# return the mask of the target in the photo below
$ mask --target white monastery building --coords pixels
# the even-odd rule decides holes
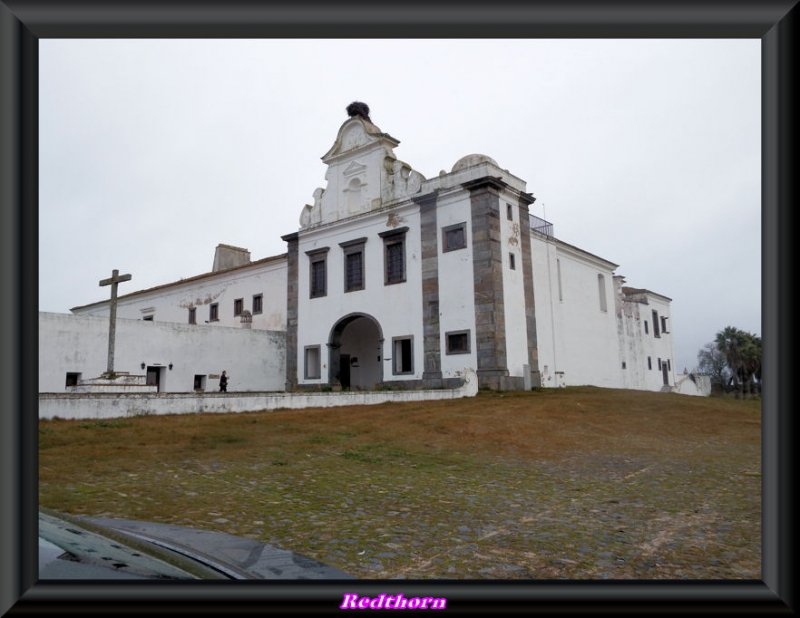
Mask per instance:
[[[220,371],[228,371],[230,391],[296,391],[445,388],[461,385],[466,368],[475,370],[480,387],[507,390],[584,385],[617,388],[689,392],[675,382],[669,298],[645,289],[627,287],[615,264],[555,238],[552,224],[528,213],[534,199],[523,181],[485,155],[471,154],[456,161],[451,170],[429,180],[393,154],[399,142],[371,122],[367,105],[355,102],[347,107],[348,116],[322,160],[327,165],[326,186],[313,191],[314,202],[301,209],[298,229],[283,236],[287,253],[253,261],[248,250],[220,243],[210,272],[145,290],[119,294],[113,321],[111,299],[73,308],[70,315],[40,313],[40,393],[74,390],[104,373],[110,355],[119,371],[144,375],[152,390],[167,392],[217,391]],[[109,322],[115,322],[114,353],[109,352]]]

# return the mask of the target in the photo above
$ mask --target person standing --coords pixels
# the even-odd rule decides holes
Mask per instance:
[[[220,378],[219,385],[219,391],[222,392],[227,392],[228,377],[225,370],[223,370]]]

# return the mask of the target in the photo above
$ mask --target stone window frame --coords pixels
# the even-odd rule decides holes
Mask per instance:
[[[343,260],[343,288],[345,293],[365,290],[366,280],[366,270],[365,247],[367,240],[366,236],[360,238],[340,243],[338,245],[342,248]],[[348,270],[348,265],[350,256],[360,254],[361,266],[360,271],[361,273],[360,284],[350,280],[350,274]]]
[[[263,293],[259,293],[252,296],[252,314],[254,315],[263,313]]]
[[[219,321],[219,303],[211,303],[209,306],[209,321],[212,322]]]
[[[445,332],[446,354],[448,355],[463,354],[471,354],[471,332],[468,328],[463,330]],[[458,348],[453,348],[452,343],[455,337],[465,337],[466,346],[462,349]]]
[[[188,323],[191,324],[195,324],[197,323],[196,318],[196,308],[191,306],[188,310]]]
[[[244,310],[244,298],[239,298],[234,300],[233,314],[235,318],[236,317],[240,316]]]
[[[466,221],[452,225],[442,227],[442,253],[463,249],[467,248],[467,240]],[[462,231],[462,237],[461,235],[462,243],[458,245],[450,247],[448,244],[448,238],[450,233],[460,230]]]
[[[384,285],[393,285],[407,282],[406,238],[409,227],[404,227],[395,229],[378,233],[384,242]],[[391,248],[400,245],[402,264],[400,275],[396,275],[390,272],[390,254]]]
[[[309,298],[318,298],[327,296],[327,254],[329,251],[329,247],[323,247],[305,252],[309,260]],[[317,286],[318,282],[315,276],[315,270],[320,262],[322,265],[322,286]]]

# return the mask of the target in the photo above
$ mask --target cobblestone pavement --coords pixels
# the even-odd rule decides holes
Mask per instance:
[[[239,469],[233,481],[225,464],[190,464],[187,481],[177,484],[196,496],[210,491],[224,508],[202,514],[190,513],[178,524],[212,527],[267,542],[317,559],[364,579],[760,579],[761,508],[760,499],[761,478],[758,469],[738,469],[722,456],[691,465],[641,457],[594,455],[556,463],[508,461],[469,467],[461,462],[406,466],[402,455],[389,463],[377,457],[346,462],[336,477],[318,475],[311,457],[306,468],[253,465],[251,479]]]

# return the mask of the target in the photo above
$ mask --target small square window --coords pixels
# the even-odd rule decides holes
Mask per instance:
[[[263,311],[263,294],[253,295],[252,306],[252,314],[261,314]]]
[[[443,252],[446,252],[466,248],[467,244],[466,239],[466,223],[461,223],[449,226],[442,228],[442,238]]]
[[[234,300],[234,310],[233,312],[234,316],[239,316],[242,314],[243,310],[243,300],[244,299],[240,298]]]
[[[188,309],[188,323],[191,324],[196,324],[196,309],[197,308],[193,307]]]
[[[66,372],[66,380],[65,385],[66,387],[77,386],[79,382],[81,374],[74,372]]]
[[[470,353],[470,330],[465,330],[463,331],[457,331],[446,333],[446,354],[466,354]]]

